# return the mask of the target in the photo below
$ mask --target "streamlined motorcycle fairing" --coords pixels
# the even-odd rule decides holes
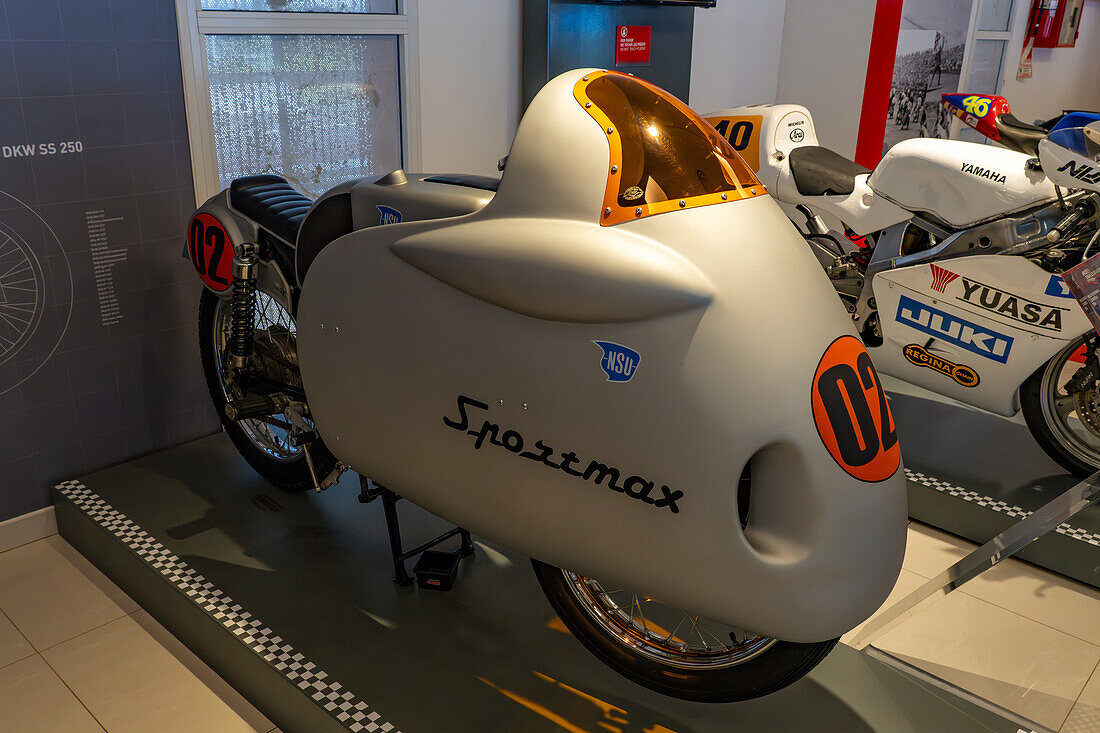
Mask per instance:
[[[550,82],[532,102],[516,134],[497,195],[480,211],[450,219],[397,223],[349,233],[319,251],[303,283],[297,322],[302,377],[317,428],[340,460],[443,517],[536,558],[627,587],[737,627],[791,641],[815,642],[840,635],[867,617],[886,597],[899,571],[905,540],[905,489],[891,418],[875,374],[817,261],[763,186],[743,186],[714,203],[672,198],[667,214],[643,208],[653,188],[637,194],[613,177],[629,173],[628,159],[619,168],[615,124],[604,126],[583,100],[608,72],[572,71]],[[737,483],[750,463],[752,489],[746,527],[738,522]],[[627,221],[608,226],[613,190]],[[839,389],[847,389],[856,413],[840,407]]]

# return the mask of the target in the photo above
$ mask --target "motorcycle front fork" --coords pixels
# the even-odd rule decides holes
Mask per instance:
[[[1066,383],[1065,388],[1068,394],[1073,394],[1085,391],[1093,387],[1100,378],[1100,338],[1094,333],[1087,338],[1085,344],[1086,357],[1084,365],[1078,369]]]

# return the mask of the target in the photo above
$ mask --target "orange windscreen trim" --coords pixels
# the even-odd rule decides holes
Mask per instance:
[[[596,71],[585,76],[574,85],[574,97],[581,106],[601,127],[608,141],[610,154],[608,178],[600,221],[601,225],[608,226],[661,213],[741,200],[767,194],[766,190],[740,156],[731,149],[732,155],[720,153],[728,159],[734,157],[748,174],[745,181],[720,192],[700,194],[651,203],[642,201],[636,205],[622,206],[619,200],[619,177],[624,170],[623,140],[620,132],[605,112],[588,95],[588,86],[599,78],[612,75],[623,77],[643,86],[672,105],[687,118],[700,121],[702,125],[710,127],[702,118],[673,96],[657,87],[631,75],[612,71]],[[724,143],[724,139],[715,131],[715,138]]]

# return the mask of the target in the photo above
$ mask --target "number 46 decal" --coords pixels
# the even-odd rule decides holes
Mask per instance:
[[[233,244],[223,225],[212,214],[200,213],[192,218],[188,231],[188,251],[193,265],[204,283],[211,289],[219,292],[227,289],[232,281],[232,262],[234,255]]]
[[[862,343],[853,336],[842,336],[831,344],[821,359],[814,378],[811,397],[813,417],[820,436],[827,450],[840,467],[853,477],[868,482],[882,481],[893,475],[900,466],[900,451],[895,426],[880,379]]]
[[[978,118],[983,118],[988,114],[992,100],[990,98],[977,95],[971,95],[966,97],[961,101],[966,111]]]

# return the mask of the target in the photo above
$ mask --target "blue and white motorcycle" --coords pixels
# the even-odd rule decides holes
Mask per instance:
[[[1100,365],[1097,360],[1098,337],[1060,275],[1096,251],[1100,210],[1100,162],[1064,147],[1095,128],[1096,113],[1067,113],[1041,126],[1022,123],[1011,115],[1003,98],[961,94],[945,96],[944,105],[966,123],[1005,147],[941,139],[910,139],[892,146],[872,171],[820,145],[808,109],[795,105],[760,105],[724,110],[704,115],[742,155],[802,229],[805,238],[829,276],[881,372],[1002,417],[1022,413],[1037,443],[1065,469],[1083,478],[1100,468]]]

